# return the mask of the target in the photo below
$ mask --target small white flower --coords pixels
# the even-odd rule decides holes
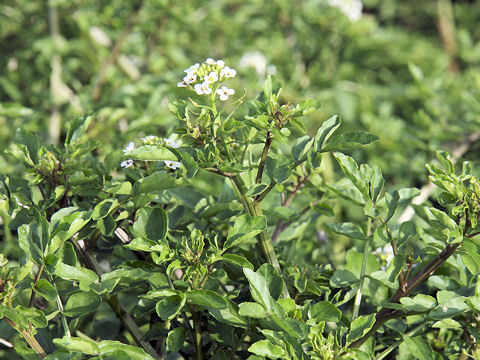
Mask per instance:
[[[212,71],[208,75],[204,77],[204,81],[210,84],[211,84],[217,81],[218,79],[217,73]]]
[[[225,101],[228,100],[228,96],[232,95],[235,93],[234,89],[230,89],[224,86],[222,87],[223,88],[217,89],[216,93],[218,94],[221,101]]]
[[[212,90],[209,83],[205,81],[201,84],[196,84],[194,87],[195,92],[199,95],[203,95],[203,94],[207,95],[211,93],[212,91]]]
[[[187,85],[182,81],[183,82],[178,82],[177,85],[177,87],[187,87]]]
[[[125,153],[134,149],[135,147],[134,143],[132,142],[131,142],[124,148],[123,152]]]
[[[268,65],[266,69],[267,73],[267,74],[271,75],[275,75],[277,73],[277,69],[275,65]]]
[[[164,138],[163,139],[165,142],[166,146],[173,148],[178,148],[180,145],[173,140],[172,139]]]
[[[216,63],[219,68],[223,68],[225,65],[224,61],[222,60],[217,60],[217,61]]]
[[[348,17],[351,22],[355,22],[359,20],[362,16],[362,11],[363,5],[360,0],[328,0],[329,6],[336,7]]]
[[[180,167],[181,165],[181,163],[177,161],[174,161],[164,160],[165,165],[171,169],[175,170],[176,169]]]
[[[111,40],[108,36],[101,28],[94,26],[92,26],[89,30],[90,37],[99,44],[103,46],[107,47],[111,46],[112,41]]]
[[[211,58],[207,58],[205,62],[207,64],[211,65],[215,65],[216,63],[216,61]]]
[[[122,162],[120,163],[122,164],[120,164],[122,168],[128,168],[133,166],[133,160],[129,159],[127,160],[126,160]]]
[[[227,66],[225,66],[220,72],[220,77],[223,78],[232,78],[236,76],[236,70],[231,68]]]
[[[184,70],[184,72],[188,74],[189,73],[193,73],[201,66],[199,65],[201,64],[197,63]]]
[[[250,52],[245,52],[241,57],[239,61],[239,66],[242,68],[246,68],[250,67],[254,68],[259,76],[264,76],[266,72],[267,66],[267,60],[265,56],[261,52],[257,51],[252,51]]]
[[[381,267],[384,272],[389,266],[394,257],[394,254],[393,249],[391,244],[387,244],[382,248],[377,248],[371,253],[385,259],[386,265]]]
[[[183,82],[187,84],[190,84],[196,81],[197,77],[197,76],[194,72],[190,72],[183,78]]]

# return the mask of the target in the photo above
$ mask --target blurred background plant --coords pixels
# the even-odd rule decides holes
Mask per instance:
[[[17,127],[25,124],[29,130],[42,132],[44,142],[58,143],[65,132],[64,122],[80,113],[93,110],[97,115],[89,134],[104,139],[105,146],[99,151],[104,155],[141,134],[163,134],[175,124],[167,109],[168,100],[184,90],[175,88],[177,74],[189,64],[209,57],[222,58],[238,67],[241,73],[236,84],[237,88],[259,89],[266,75],[274,73],[286,84],[282,100],[293,103],[307,97],[314,97],[325,105],[317,116],[318,122],[337,112],[350,128],[365,129],[378,135],[383,140],[363,154],[380,164],[391,181],[400,184],[421,183],[425,171],[423,166],[440,144],[460,142],[478,126],[480,77],[478,68],[480,61],[480,31],[476,21],[480,13],[480,3],[468,1],[424,1],[418,6],[410,1],[364,1],[362,12],[344,14],[338,4],[345,3],[358,10],[360,1],[244,1],[221,0],[209,2],[188,0],[180,3],[159,0],[94,2],[90,1],[7,1],[0,4],[0,65],[3,70],[0,79],[0,146],[7,147]],[[14,172],[14,166],[1,157],[2,166]]]
[[[39,134],[41,144],[61,144],[65,139],[68,121],[78,115],[90,112],[94,114],[87,133],[90,140],[101,140],[102,146],[95,149],[95,155],[102,159],[131,141],[150,134],[163,137],[179,125],[168,109],[169,100],[187,96],[186,90],[176,87],[179,76],[188,65],[209,57],[223,59],[237,69],[238,75],[231,84],[238,94],[247,89],[246,99],[255,97],[267,75],[274,74],[284,83],[281,103],[295,103],[313,97],[324,105],[311,116],[306,126],[313,131],[334,114],[342,115],[343,131],[362,130],[379,136],[381,140],[366,148],[349,152],[361,163],[380,166],[389,187],[421,187],[426,183],[427,173],[424,164],[433,159],[435,150],[444,148],[475,163],[478,158],[477,134],[480,120],[480,4],[475,1],[428,1],[368,0],[362,1],[306,0],[297,2],[286,0],[211,1],[191,0],[176,2],[165,0],[139,0],[99,2],[84,0],[53,0],[46,2],[23,0],[3,0],[0,5],[0,166],[2,173],[21,176],[23,168],[5,153],[20,126]],[[297,226],[294,231],[285,231],[279,239],[303,238],[314,233],[325,247],[306,239],[297,244],[295,253],[284,254],[284,258],[301,263],[307,259],[320,263],[343,264],[350,240],[329,243],[322,217],[313,229]],[[363,218],[362,210],[338,203],[335,209],[337,220]],[[326,157],[322,166],[324,178],[332,184],[342,177],[337,165]],[[12,237],[6,225],[1,230],[0,251],[12,258],[18,256],[6,240]],[[203,189],[214,193],[218,184],[198,179]],[[4,203],[0,202],[0,212],[4,222],[8,221]]]

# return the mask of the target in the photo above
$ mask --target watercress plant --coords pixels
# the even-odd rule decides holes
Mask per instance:
[[[440,189],[434,204],[413,204],[417,218],[400,223],[398,213],[420,193],[416,188],[387,189],[379,166],[358,165],[349,152],[379,140],[375,135],[357,131],[338,134],[342,119],[336,115],[325,121],[314,134],[308,135],[305,123],[321,104],[311,99],[294,105],[281,96],[281,84],[269,75],[256,99],[245,102],[245,92],[225,86],[237,73],[223,61],[210,59],[187,68],[179,87],[185,88],[185,98],[172,101],[168,107],[180,125],[171,133],[145,136],[99,160],[94,151],[103,144],[89,138],[89,124],[96,119],[94,113],[71,120],[62,146],[41,146],[37,135],[20,128],[8,154],[24,165],[22,174],[0,176],[1,209],[5,238],[20,255],[12,261],[0,256],[0,314],[3,324],[19,334],[8,338],[17,354],[27,359],[161,359],[174,352],[186,359],[383,359],[399,346],[406,346],[416,359],[437,359],[461,352],[477,357],[480,255],[477,246],[479,183],[467,161],[459,174],[447,152],[438,151],[438,163],[427,164],[430,180]],[[313,250],[342,237],[352,239],[343,268],[315,262],[303,249],[307,237]],[[339,210],[360,206],[364,219],[337,222]],[[451,337],[435,348],[420,335],[427,329]],[[345,178],[331,182],[332,161],[337,162]]]

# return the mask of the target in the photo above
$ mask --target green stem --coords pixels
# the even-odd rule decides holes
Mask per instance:
[[[363,255],[363,259],[360,276],[359,285],[355,299],[353,313],[352,317],[352,321],[358,316],[359,310],[361,303],[362,296],[362,292],[365,276],[367,261],[370,249],[370,243],[372,219],[369,216],[367,224],[367,235],[368,237],[365,246]]]
[[[42,359],[46,358],[46,353],[42,347],[37,341],[31,332],[27,330],[22,328],[17,324],[13,321],[7,318],[3,318],[8,324],[22,335],[22,336],[27,342],[32,349],[36,352],[38,356]]]
[[[201,331],[201,321],[199,317],[199,313],[195,311],[191,311],[194,325],[194,330],[195,334],[194,339],[194,343],[196,351],[195,359],[198,360],[202,360],[203,358],[202,350]]]
[[[214,119],[215,118],[217,117],[218,113],[215,103],[215,93],[218,88],[218,85],[212,92],[210,96],[210,98],[212,106],[211,108]]]
[[[258,234],[257,237],[258,243],[262,251],[263,256],[265,261],[271,264],[276,269],[279,274],[283,275],[283,273],[280,266],[270,237],[267,229]],[[248,214],[253,217],[258,216],[262,216],[263,214],[260,204],[252,202],[250,198],[245,195],[247,190],[245,185],[243,181],[239,175],[232,177],[231,179],[237,191],[239,197],[245,208]],[[283,296],[285,298],[290,298],[290,296],[285,282],[284,281]]]
[[[52,276],[49,276],[50,283],[52,284],[56,291],[57,295],[56,299],[61,318],[62,324],[64,328],[65,334],[67,337],[71,337],[71,335],[66,317],[64,314],[64,308],[59,293]]]

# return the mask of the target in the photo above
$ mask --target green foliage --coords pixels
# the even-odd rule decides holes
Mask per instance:
[[[477,4],[443,1],[412,13],[410,1],[365,1],[363,17],[358,21],[325,0],[232,3],[228,0],[206,3],[192,0],[176,3],[157,1],[119,3],[52,2],[44,6],[23,1],[0,5],[3,73],[0,77],[0,242],[0,331],[7,347],[0,349],[0,358],[92,359],[147,359],[173,357],[204,359],[386,359],[456,359],[460,356],[478,357],[480,290],[479,214],[480,186],[474,153],[478,127],[479,95]],[[228,56],[225,61],[209,59],[182,72],[183,67],[207,54]],[[434,192],[426,184],[425,163]],[[440,35],[431,33],[437,23]],[[449,47],[450,34],[456,46]]]

